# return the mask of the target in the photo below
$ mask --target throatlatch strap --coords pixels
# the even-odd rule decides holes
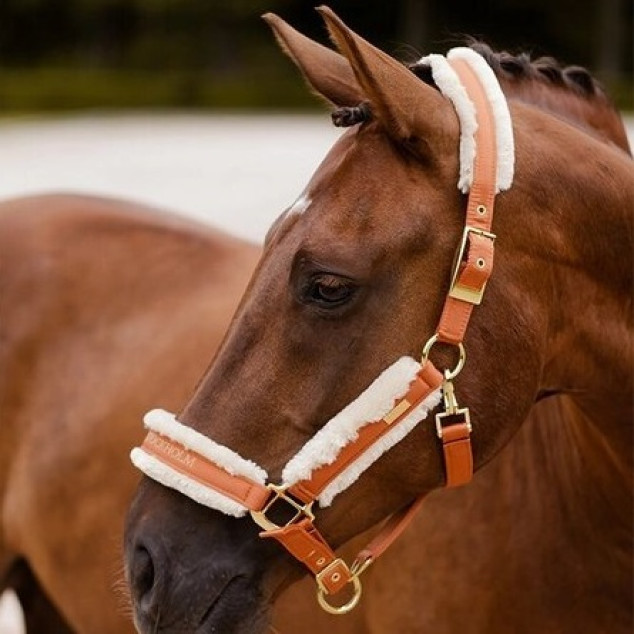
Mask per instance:
[[[383,554],[389,547],[403,532],[411,522],[424,502],[426,495],[422,495],[402,510],[389,517],[378,533],[366,547],[358,553],[356,559],[361,564],[375,560]]]

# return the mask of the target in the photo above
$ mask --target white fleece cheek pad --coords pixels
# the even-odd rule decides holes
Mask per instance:
[[[307,442],[287,464],[282,473],[283,484],[289,486],[310,478],[313,471],[325,465],[332,464],[345,446],[357,439],[360,429],[372,422],[379,420],[391,411],[396,400],[404,396],[421,367],[412,357],[402,357],[382,372],[364,392],[335,416]],[[439,387],[404,418],[396,424],[343,471],[323,490],[318,499],[321,507],[328,507],[336,495],[350,486],[371,465],[382,455],[414,429],[440,401]]]
[[[199,454],[231,474],[246,477],[264,486],[268,477],[266,471],[251,461],[245,459],[225,446],[220,445],[193,429],[178,422],[173,414],[157,409],[147,413],[143,419],[146,428],[170,439]],[[133,449],[130,455],[132,463],[146,475],[165,486],[174,489],[203,505],[235,517],[242,517],[248,512],[247,508],[221,493],[199,482],[190,476],[171,467],[145,451],[140,446]]]

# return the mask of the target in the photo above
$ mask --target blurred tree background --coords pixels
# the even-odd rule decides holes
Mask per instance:
[[[296,0],[0,0],[0,113],[91,108],[314,108],[314,103],[290,63],[283,59],[259,14],[274,10],[301,31],[325,43],[327,39],[323,25],[313,9],[314,3]],[[585,65],[600,79],[622,107],[632,109],[632,0],[355,0],[330,0],[330,4],[355,30],[397,57],[409,61],[426,52],[443,52],[469,34],[483,39],[498,49],[529,52],[532,56],[551,55],[565,63]]]

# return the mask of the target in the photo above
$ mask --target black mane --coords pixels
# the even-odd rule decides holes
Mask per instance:
[[[598,81],[594,79],[587,69],[580,66],[563,66],[552,57],[540,57],[534,60],[526,53],[512,54],[506,51],[496,52],[485,42],[471,38],[466,44],[472,49],[482,56],[492,69],[498,79],[502,81],[537,81],[566,89],[582,98],[590,99],[598,97],[607,100],[607,96]],[[356,107],[339,107],[332,113],[333,124],[338,127],[347,127],[367,121],[372,117],[368,104],[363,103]],[[414,63],[407,66],[420,79],[429,85],[435,87],[430,66]]]
[[[467,42],[469,47],[481,55],[487,62],[499,79],[511,81],[524,80],[534,80],[565,88],[585,98],[600,97],[605,98],[605,94],[599,82],[592,77],[588,70],[580,66],[562,66],[558,61],[551,57],[540,57],[534,60],[526,53],[512,54],[506,51],[496,52],[487,43],[472,39]],[[408,67],[425,82],[433,85],[429,68],[415,64]]]

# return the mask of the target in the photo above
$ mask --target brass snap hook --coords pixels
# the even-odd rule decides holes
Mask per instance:
[[[437,434],[439,438],[443,439],[443,423],[455,424],[457,422],[461,422],[465,424],[470,434],[472,430],[469,408],[460,408],[455,393],[453,384],[450,378],[450,372],[446,369],[444,373],[445,378],[442,385],[444,411],[437,414],[435,418]]]

